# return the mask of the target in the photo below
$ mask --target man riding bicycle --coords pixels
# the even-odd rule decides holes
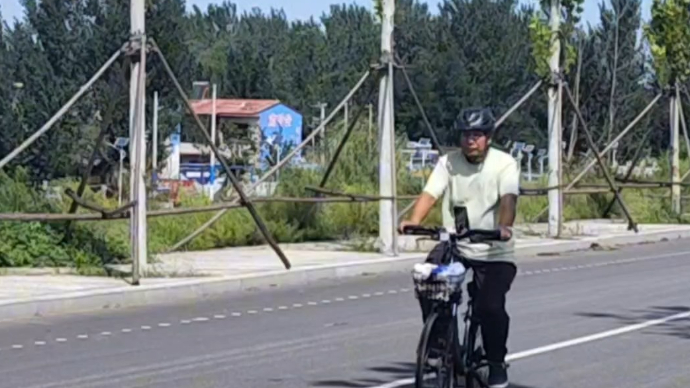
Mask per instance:
[[[443,226],[450,231],[456,231],[456,222],[453,209],[457,207],[466,209],[467,228],[478,229],[500,229],[502,241],[489,243],[458,243],[459,254],[466,258],[472,265],[475,290],[475,314],[480,320],[481,333],[489,368],[488,384],[492,388],[504,388],[509,386],[505,362],[510,319],[506,311],[506,294],[510,289],[517,272],[512,253],[513,249],[512,228],[516,213],[520,174],[518,163],[507,153],[490,147],[496,120],[489,109],[466,109],[461,112],[453,128],[460,133],[461,150],[449,153],[440,158],[415,206],[409,220],[401,222],[401,231],[405,226],[421,224],[439,198],[443,195],[442,210]],[[438,263],[443,259],[443,250],[440,244],[428,255],[427,262]]]

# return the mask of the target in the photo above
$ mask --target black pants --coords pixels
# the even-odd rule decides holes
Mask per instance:
[[[501,262],[469,261],[473,272],[472,281],[468,286],[472,291],[474,302],[474,316],[479,318],[483,345],[489,362],[503,363],[507,354],[507,342],[509,331],[510,318],[506,310],[506,295],[510,289],[517,273],[517,268],[513,263]],[[428,255],[427,262],[437,264],[447,262],[445,247],[443,243],[436,246]],[[425,320],[428,311],[427,307],[422,305],[423,316]],[[452,254],[459,254],[455,248]]]

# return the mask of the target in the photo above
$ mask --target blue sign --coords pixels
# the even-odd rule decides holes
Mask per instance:
[[[302,126],[303,120],[301,114],[282,104],[277,105],[260,113],[259,122],[262,131],[261,158],[262,169],[268,167],[268,158],[277,159],[282,159],[294,147],[301,143],[303,130]],[[302,154],[300,150],[295,156],[296,160],[300,158]]]

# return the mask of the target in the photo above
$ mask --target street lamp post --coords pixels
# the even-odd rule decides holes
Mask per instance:
[[[119,161],[118,184],[118,206],[122,206],[122,191],[123,180],[124,160],[126,153],[125,149],[129,142],[129,138],[120,137],[116,139],[115,144],[112,144],[108,142],[105,142],[106,145],[118,151],[119,155]]]

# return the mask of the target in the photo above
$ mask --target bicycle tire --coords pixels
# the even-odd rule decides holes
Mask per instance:
[[[436,331],[440,334],[441,332],[435,329],[435,325],[440,321],[438,312],[434,312],[428,317],[421,335],[417,351],[417,358],[415,374],[415,388],[428,388],[430,385],[437,388],[453,388],[455,379],[455,357],[457,357],[457,340],[456,336],[457,330],[453,330],[453,322],[458,323],[454,319],[449,322],[451,324],[446,328],[445,342],[446,348],[442,350],[441,356],[439,360],[440,364],[436,371],[436,383],[425,378],[428,369],[427,364],[429,353],[432,334]]]
[[[425,375],[429,350],[429,342],[434,325],[438,317],[438,313],[433,312],[426,319],[419,341],[417,351],[417,356],[415,374],[415,388],[425,388]]]

